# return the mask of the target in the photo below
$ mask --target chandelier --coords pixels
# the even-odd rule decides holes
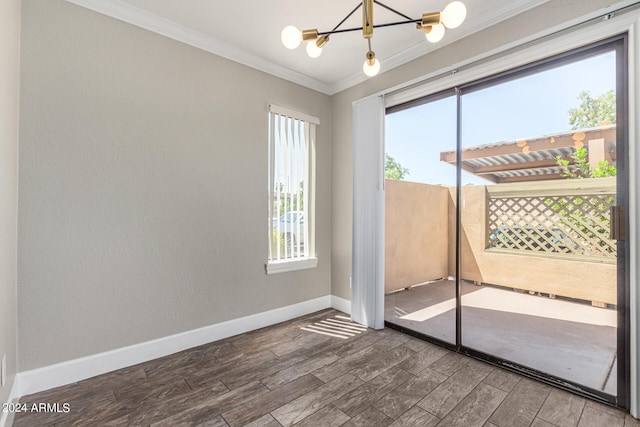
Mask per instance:
[[[307,41],[306,50],[308,55],[314,59],[321,55],[323,46],[329,41],[329,35],[363,30],[362,35],[368,44],[368,50],[363,67],[364,73],[368,76],[374,76],[380,71],[380,65],[371,46],[374,28],[379,28],[407,24],[415,24],[417,29],[425,33],[427,40],[433,43],[440,41],[444,36],[445,28],[455,28],[461,25],[466,17],[466,7],[461,1],[454,1],[446,6],[441,12],[426,13],[419,19],[414,19],[376,0],[363,0],[344,18],[330,31],[320,32],[316,29],[300,30],[294,26],[286,26],[281,33],[281,40],[284,46],[290,49],[296,49],[303,41]],[[373,21],[373,7],[374,3],[403,18],[399,21],[375,25]],[[362,7],[362,27],[340,29],[341,25],[355,13],[355,12]]]

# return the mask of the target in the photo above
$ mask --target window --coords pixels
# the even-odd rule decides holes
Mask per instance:
[[[316,126],[320,123],[317,118],[270,104],[269,111],[269,166],[268,189],[269,193],[268,216],[268,234],[269,250],[266,268],[267,274],[277,273],[315,267],[318,263],[315,254],[314,207],[315,189],[315,140]]]

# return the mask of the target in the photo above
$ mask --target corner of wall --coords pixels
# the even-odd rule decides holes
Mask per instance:
[[[0,163],[0,244],[0,328],[0,358],[6,355],[6,363],[4,375],[6,379],[4,386],[0,387],[0,404],[12,402],[17,397],[18,389],[16,378],[17,352],[17,188],[19,109],[20,53],[20,0],[0,1],[0,62],[9,66],[0,67]],[[4,413],[0,408],[0,426],[10,425],[12,416],[10,412]]]
[[[9,378],[5,387],[10,388],[9,398],[4,402],[0,403],[7,403],[9,404],[18,402],[20,395],[19,379],[18,375],[13,375]],[[0,412],[0,427],[8,427],[12,425],[15,414],[15,412],[10,411],[4,412],[4,406]]]

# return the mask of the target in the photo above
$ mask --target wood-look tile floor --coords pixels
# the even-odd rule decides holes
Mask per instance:
[[[389,329],[378,331],[368,330],[349,323],[341,312],[326,310],[287,322],[184,351],[176,354],[51,390],[21,398],[28,407],[36,403],[69,403],[69,412],[29,412],[16,414],[13,426],[368,426],[440,426],[489,427],[548,426],[609,427],[640,426],[639,422],[621,411],[545,385]]]

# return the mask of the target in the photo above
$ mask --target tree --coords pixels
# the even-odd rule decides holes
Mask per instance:
[[[574,159],[575,169],[569,169],[569,160],[565,159],[560,156],[556,156],[557,164],[563,168],[563,170],[561,174],[569,179],[586,178],[596,178],[616,176],[617,171],[615,166],[609,164],[608,161],[599,161],[597,167],[592,167],[588,160],[588,150],[585,148],[579,148],[570,156]]]
[[[584,128],[590,128],[599,126],[605,124],[611,124],[616,122],[616,96],[612,88],[603,94],[597,97],[592,97],[589,91],[582,90],[578,97],[580,103],[579,107],[569,109],[569,123],[573,130]],[[588,150],[585,148],[579,148],[570,156],[573,158],[576,169],[569,169],[569,159],[564,159],[560,156],[557,157],[557,164],[563,168],[562,175],[569,179],[584,178],[598,178],[603,177],[616,176],[616,167],[610,164],[606,161],[600,161],[596,167],[592,167],[588,160]]]
[[[580,103],[579,107],[569,109],[569,123],[573,130],[578,129],[596,127],[605,124],[609,124],[616,123],[616,97],[613,88],[601,95],[596,97],[592,97],[589,91],[581,91],[578,97]]]
[[[401,180],[409,175],[409,169],[404,167],[392,157],[388,153],[385,156],[385,178],[388,179]]]

